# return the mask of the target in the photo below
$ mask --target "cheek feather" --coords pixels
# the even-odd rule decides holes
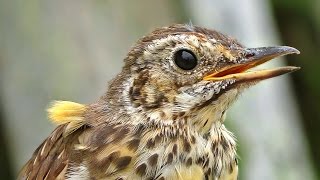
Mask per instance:
[[[176,101],[174,105],[174,111],[189,111],[193,110],[195,111],[203,108],[208,105],[209,105],[218,99],[221,99],[228,98],[224,101],[228,101],[227,102],[232,100],[233,96],[222,96],[225,94],[229,94],[228,91],[228,87],[232,86],[235,82],[234,80],[230,79],[227,80],[214,82],[206,81],[202,81],[191,86],[180,88],[179,91],[178,95],[176,97]],[[225,107],[224,105],[221,107]]]

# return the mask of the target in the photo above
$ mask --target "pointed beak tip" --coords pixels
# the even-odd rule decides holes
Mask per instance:
[[[289,66],[288,69],[292,72],[296,71],[301,69],[301,67]]]
[[[282,46],[284,52],[287,52],[289,54],[300,54],[300,51],[297,49],[293,47],[287,46]]]

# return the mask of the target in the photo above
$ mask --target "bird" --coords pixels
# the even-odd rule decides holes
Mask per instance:
[[[23,167],[19,174],[17,179],[65,179],[70,180],[77,179],[81,180],[90,179],[114,179],[118,180],[141,179],[171,180],[175,179],[196,180],[236,180],[238,175],[237,141],[232,132],[228,131],[224,124],[227,110],[237,99],[242,92],[261,81],[298,70],[300,67],[286,66],[269,69],[256,70],[251,69],[280,56],[300,53],[297,49],[287,46],[275,46],[247,48],[235,39],[218,31],[189,24],[175,24],[164,27],[160,27],[138,40],[132,47],[124,59],[124,65],[121,71],[109,84],[106,91],[102,96],[92,103],[84,104],[68,101],[54,101],[48,109],[48,118],[57,126],[35,151],[30,159]]]

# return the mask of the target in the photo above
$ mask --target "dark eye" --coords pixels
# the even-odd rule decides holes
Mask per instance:
[[[197,59],[193,53],[189,50],[181,49],[176,52],[174,56],[174,61],[176,65],[180,68],[184,70],[190,70],[194,69],[197,65]]]

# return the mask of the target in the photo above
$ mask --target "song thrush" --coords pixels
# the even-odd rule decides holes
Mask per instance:
[[[233,134],[226,129],[224,123],[225,112],[243,90],[262,80],[277,76],[297,70],[297,67],[281,67],[276,69],[247,71],[252,68],[279,56],[294,53],[300,52],[294,48],[285,46],[254,48],[246,48],[235,40],[216,31],[191,25],[176,24],[171,26],[157,29],[150,34],[142,38],[134,45],[125,58],[125,64],[121,73],[112,80],[105,94],[94,103],[85,105],[63,101],[55,102],[49,110],[49,118],[59,126],[51,134],[37,149],[22,170],[19,179],[162,179],[215,179],[237,179],[238,170],[236,156],[236,143]]]

